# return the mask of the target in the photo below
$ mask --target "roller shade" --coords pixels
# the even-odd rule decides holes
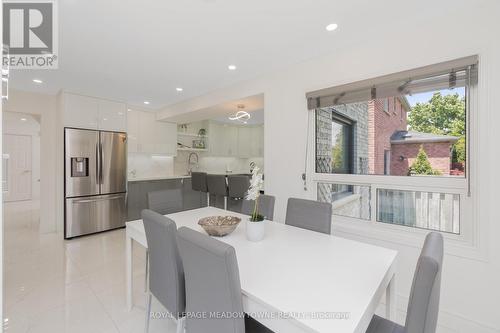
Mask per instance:
[[[309,110],[343,104],[362,102],[370,100],[404,95],[408,95],[457,87],[464,87],[477,84],[478,76],[477,72],[478,56],[472,56],[447,62],[411,70],[388,75],[376,78],[330,88],[323,89],[307,93],[308,107]]]

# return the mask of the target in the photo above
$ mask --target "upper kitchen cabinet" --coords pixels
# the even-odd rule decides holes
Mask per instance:
[[[257,155],[251,155],[253,154],[252,147],[254,144],[253,142],[258,139],[253,135],[253,129],[250,127],[238,127],[238,155],[239,157],[248,158]]]
[[[99,121],[98,126],[100,130],[127,132],[127,120],[126,107],[124,103],[117,102],[105,100],[99,100]]]
[[[125,104],[91,97],[68,93],[63,93],[62,107],[63,123],[65,127],[71,127],[89,129],[127,132],[127,117]]]
[[[238,157],[238,129],[237,127],[215,122],[210,122],[209,126],[210,146],[210,152],[212,156],[234,157]]]
[[[63,93],[63,122],[65,127],[72,127],[88,129],[98,129],[99,115],[99,101],[95,98],[67,93]]]
[[[128,148],[129,152],[142,153],[169,155],[175,156],[177,152],[177,125],[172,123],[157,121],[155,113],[151,112],[139,111],[132,110],[128,112],[128,129],[129,143]]]

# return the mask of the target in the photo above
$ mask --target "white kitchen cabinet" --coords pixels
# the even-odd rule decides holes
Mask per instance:
[[[127,131],[127,117],[125,104],[117,102],[86,96],[68,93],[64,93],[63,98],[63,120],[64,126],[87,129],[114,131],[119,131],[123,132]]]
[[[238,129],[237,127],[215,122],[210,122],[209,128],[210,144],[210,151],[212,156],[219,156],[223,157],[238,156]]]
[[[127,118],[126,107],[124,103],[122,103],[106,100],[98,100],[99,110],[99,119],[98,126],[100,130],[127,132]]]
[[[254,132],[252,128],[250,127],[239,127],[237,128],[238,132],[238,149],[237,156],[245,158],[252,157],[253,152],[252,148],[255,143],[254,143],[257,138],[254,137]]]
[[[156,143],[154,147],[155,153],[159,154],[172,155],[177,155],[177,124],[173,123],[163,122],[159,121],[155,121],[154,130],[156,139]]]
[[[65,93],[63,97],[63,118],[64,126],[71,127],[89,129],[98,129],[99,115],[99,102],[97,99],[90,97]]]
[[[140,147],[139,146],[139,131],[140,133],[139,124],[140,112],[134,111],[132,110],[127,112],[127,129],[128,145],[127,143],[129,153],[135,153],[139,152]]]
[[[247,158],[254,157],[259,157],[263,156],[263,126],[236,126],[214,122],[210,122],[209,128],[210,144],[210,152],[212,156],[233,157]]]
[[[177,153],[177,125],[172,123],[157,121],[155,113],[151,112],[137,111],[132,110],[128,112],[128,151],[132,153],[143,153],[169,155],[175,156]]]

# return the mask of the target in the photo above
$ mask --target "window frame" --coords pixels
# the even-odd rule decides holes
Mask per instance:
[[[479,228],[477,221],[478,194],[474,185],[477,178],[477,156],[479,149],[478,143],[479,105],[478,90],[482,89],[480,81],[476,84],[466,87],[466,94],[470,99],[466,104],[466,137],[467,143],[466,154],[468,170],[463,178],[434,177],[416,176],[418,177],[399,176],[316,173],[315,165],[316,147],[316,122],[316,111],[310,109],[308,114],[309,120],[309,148],[307,170],[308,187],[313,188],[310,198],[317,200],[317,183],[327,183],[366,186],[370,186],[371,210],[371,219],[367,220],[334,215],[332,217],[334,228],[341,233],[384,240],[419,247],[423,238],[428,233],[435,230],[416,228],[395,224],[377,222],[377,189],[390,189],[408,191],[420,191],[456,194],[460,196],[459,208],[460,214],[460,234],[441,232],[449,245],[447,251],[451,254],[466,258],[481,259],[485,256],[478,242]],[[481,75],[480,68],[477,64],[478,74]],[[425,182],[421,182],[423,177],[427,178]]]
[[[348,141],[346,145],[348,154],[347,162],[347,172],[344,172],[345,170],[336,170],[332,168],[332,173],[337,173],[349,174],[352,172],[354,164],[353,157],[354,159],[354,130],[355,122],[342,115],[335,110],[332,110],[332,117],[331,121],[344,127],[348,128],[348,132],[347,139]],[[338,171],[343,171],[339,173]]]

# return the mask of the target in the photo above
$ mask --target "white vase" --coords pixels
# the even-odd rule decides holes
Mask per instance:
[[[264,221],[252,222],[249,218],[246,222],[246,236],[249,241],[257,242],[262,240],[263,238],[264,240],[265,232],[265,223]]]

